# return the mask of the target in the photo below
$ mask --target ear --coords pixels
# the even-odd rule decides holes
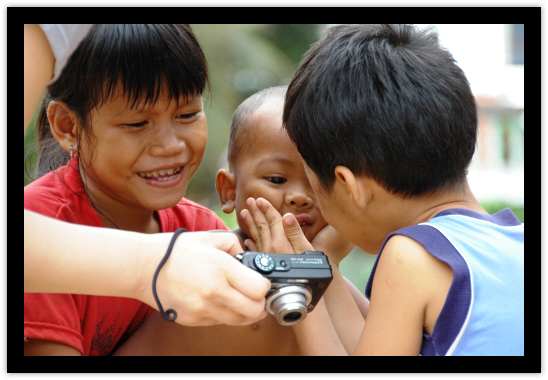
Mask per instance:
[[[356,206],[363,211],[367,206],[372,196],[372,192],[368,182],[363,176],[355,176],[351,170],[344,166],[337,166],[335,169],[335,186],[337,186],[351,197]]]
[[[221,206],[224,213],[229,214],[233,212],[235,208],[235,200],[236,196],[235,187],[235,178],[234,174],[225,169],[220,169],[217,174],[216,179],[216,188]]]
[[[54,137],[64,149],[65,151],[70,152],[70,147],[73,146],[73,152],[76,153],[78,149],[77,145],[78,137],[78,130],[76,122],[77,119],[75,115],[65,103],[61,101],[53,101],[48,104],[47,115],[52,134]]]

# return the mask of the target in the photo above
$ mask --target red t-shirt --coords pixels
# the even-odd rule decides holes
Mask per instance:
[[[33,293],[24,293],[24,334],[26,338],[56,341],[75,348],[84,356],[108,355],[120,344],[126,341],[151,314],[154,309],[138,300],[126,298],[67,294]],[[38,179],[24,188],[24,208],[54,218],[73,223],[99,227],[104,227],[103,223],[91,205],[85,192],[78,169],[77,159],[72,159],[67,165]],[[161,224],[162,232],[172,232],[179,228],[185,228],[189,231],[200,231],[227,228],[214,212],[189,200],[183,198],[178,204],[171,208],[157,211]]]

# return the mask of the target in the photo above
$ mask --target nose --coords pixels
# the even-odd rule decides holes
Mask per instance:
[[[294,189],[296,190],[286,193],[285,200],[286,206],[291,207],[295,207],[299,208],[301,207],[305,207],[309,208],[313,206],[314,202],[313,198],[303,189]]]
[[[170,123],[164,123],[156,129],[150,149],[150,154],[154,156],[172,156],[184,151],[186,147],[186,143],[184,138],[178,134],[178,130],[177,126]]]

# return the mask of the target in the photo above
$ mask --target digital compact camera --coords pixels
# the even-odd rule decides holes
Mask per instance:
[[[306,251],[301,254],[274,254],[250,251],[235,256],[239,261],[248,267],[260,273],[271,281],[271,287],[266,296],[266,310],[275,317],[281,325],[290,326],[302,321],[314,308],[321,298],[332,280],[332,272],[327,256],[317,251]]]

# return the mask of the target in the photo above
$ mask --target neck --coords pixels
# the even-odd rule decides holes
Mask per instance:
[[[463,185],[463,191],[456,191],[444,192],[433,196],[421,197],[409,204],[410,207],[415,207],[415,211],[410,213],[413,217],[408,221],[412,224],[416,224],[428,221],[436,215],[444,210],[458,208],[471,210],[483,214],[488,214],[478,202],[471,191],[467,182]]]
[[[430,195],[410,198],[404,198],[388,193],[383,190],[377,192],[368,207],[369,220],[375,220],[375,231],[374,235],[376,239],[368,245],[370,254],[377,254],[386,236],[390,233],[405,227],[425,222],[431,219],[436,215],[444,210],[458,208],[466,209],[478,212],[484,214],[488,214],[481,206],[472,193],[467,182],[465,182],[462,191],[452,191],[440,192],[434,195]]]
[[[85,184],[86,192],[90,201],[96,210],[105,227],[144,233],[157,233],[161,232],[161,227],[158,214],[156,211],[141,208],[119,201],[112,197],[102,196],[105,191],[99,191],[98,186],[92,181],[86,181],[82,178]]]

